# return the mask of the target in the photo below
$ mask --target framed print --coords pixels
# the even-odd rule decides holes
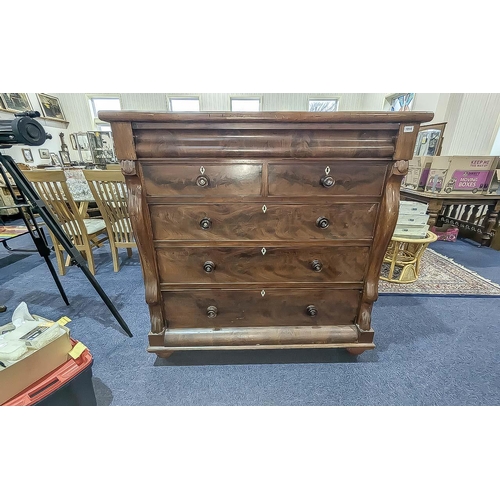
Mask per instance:
[[[59,154],[61,158],[63,165],[71,166],[71,160],[68,152],[66,151],[60,151]]]
[[[1,93],[0,96],[4,109],[8,111],[17,112],[31,111],[33,109],[28,97],[27,93]]]
[[[56,97],[45,94],[37,94],[38,99],[42,110],[43,116],[50,119],[62,121],[66,121],[58,98]]]
[[[70,140],[73,150],[78,150],[75,134],[70,134]]]
[[[48,149],[39,149],[39,154],[41,159],[50,159],[50,154]]]
[[[24,158],[27,162],[34,162],[32,154],[31,149],[27,148],[23,148],[22,150]]]
[[[77,134],[77,138],[80,149],[84,151],[88,151],[89,149],[89,140],[86,133],[80,133],[82,134]]]
[[[61,163],[59,156],[55,153],[50,153],[51,161],[52,159],[52,164],[56,166],[62,166]]]

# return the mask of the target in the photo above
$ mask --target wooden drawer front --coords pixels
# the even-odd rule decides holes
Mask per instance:
[[[269,184],[269,196],[321,196],[344,195],[381,195],[388,162],[361,162],[357,161],[333,162],[303,162],[290,162],[270,163],[268,168]],[[326,185],[333,183],[330,187],[322,186],[323,181]]]
[[[369,247],[351,247],[309,248],[296,249],[290,248],[265,248],[261,247],[243,248],[185,248],[157,248],[157,258],[160,280],[164,284],[172,283],[209,284],[299,282],[311,283],[344,282],[362,282],[368,260]]]
[[[214,164],[193,161],[188,163],[153,163],[141,162],[147,196],[172,196],[211,197],[259,196],[261,192],[262,176],[262,164],[254,163],[222,163]]]
[[[221,241],[260,240],[265,241],[287,240],[298,241],[372,238],[378,203],[319,205],[281,205],[259,204],[165,205],[150,205],[154,240]],[[327,219],[329,226],[322,230],[317,224],[320,218]],[[209,219],[209,228],[205,230],[201,226],[203,219]]]
[[[164,310],[169,329],[182,328],[207,328],[261,326],[305,326],[346,325],[354,323],[357,312],[360,290],[336,289],[317,290],[311,289],[266,289],[264,290],[222,290],[163,292]],[[308,306],[315,306],[318,315],[310,316],[307,311]],[[216,307],[216,317],[208,317],[208,307]]]

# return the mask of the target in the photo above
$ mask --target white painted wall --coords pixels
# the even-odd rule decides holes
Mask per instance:
[[[484,93],[467,93],[465,94],[450,94],[445,120],[448,123],[443,144],[442,155],[490,155],[497,133],[500,114],[500,94]]]

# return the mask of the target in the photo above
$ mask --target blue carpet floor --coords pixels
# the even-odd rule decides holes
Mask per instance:
[[[124,250],[121,254],[123,261],[120,273],[113,273],[109,246],[96,251],[97,279],[115,304],[134,334],[132,340],[125,336],[101,300],[78,268],[71,268],[61,280],[72,305],[66,307],[58,294],[45,264],[38,254],[9,254],[0,247],[0,304],[8,305],[9,311],[0,315],[0,324],[7,323],[14,308],[24,299],[31,312],[52,319],[69,316],[72,336],[87,345],[94,356],[93,378],[98,404],[105,405],[500,405],[500,298],[476,298],[384,296],[375,304],[373,315],[376,349],[354,358],[342,350],[176,353],[169,359],[161,360],[146,352],[149,321],[140,266],[136,250],[129,260]],[[494,281],[500,282],[500,252],[459,241],[455,243],[437,242],[431,247]],[[11,247],[29,247],[32,243],[28,236],[12,240]]]

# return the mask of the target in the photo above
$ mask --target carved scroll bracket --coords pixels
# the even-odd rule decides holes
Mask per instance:
[[[127,177],[129,215],[131,220],[134,232],[137,236],[136,240],[141,258],[141,265],[143,273],[145,286],[145,298],[150,310],[151,324],[151,332],[154,334],[160,334],[164,331],[166,324],[161,305],[161,293],[156,268],[156,259],[153,244],[152,246],[153,237],[147,232],[151,225],[148,219],[148,212],[146,208],[142,193],[142,186],[139,178],[135,173],[135,161],[126,160],[121,162],[122,166],[122,170]]]
[[[378,284],[380,271],[385,253],[395,228],[398,216],[400,196],[400,188],[402,177],[407,174],[409,162],[405,160],[398,160],[393,164],[390,176],[386,186],[381,204],[378,223],[375,231],[373,243],[373,248],[360,307],[358,314],[358,329],[362,332],[371,330],[371,316],[372,306],[378,297]]]
[[[409,166],[409,162],[405,160],[399,160],[394,163],[392,171],[392,174],[395,175],[403,176],[407,174]]]
[[[121,160],[120,163],[122,173],[126,176],[130,176],[137,175],[136,164],[136,162],[132,160]]]

